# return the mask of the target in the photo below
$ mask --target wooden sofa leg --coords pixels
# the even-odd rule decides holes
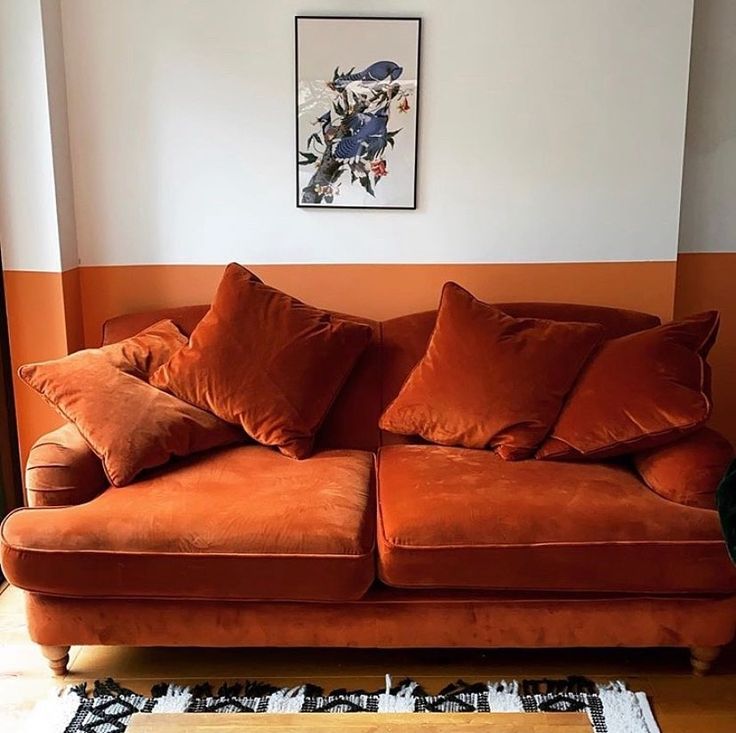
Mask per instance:
[[[721,651],[721,647],[716,646],[714,647],[691,647],[690,650],[691,655],[690,659],[693,673],[696,676],[703,676],[708,673],[712,664],[719,655]]]
[[[48,664],[52,672],[56,676],[63,676],[67,674],[67,667],[69,660],[69,646],[50,646],[40,645],[41,651],[44,657],[48,660]]]

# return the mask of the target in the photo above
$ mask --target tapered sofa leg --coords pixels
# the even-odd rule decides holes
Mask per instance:
[[[52,646],[40,645],[41,652],[48,661],[49,668],[55,676],[64,676],[68,672],[67,667],[69,660],[69,646]]]
[[[710,669],[712,664],[719,655],[721,651],[721,647],[697,647],[690,647],[690,658],[693,674],[696,676],[704,676]]]

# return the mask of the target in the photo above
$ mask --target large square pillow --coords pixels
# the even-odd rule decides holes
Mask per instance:
[[[537,458],[567,460],[583,459],[598,460],[638,452],[666,444],[703,425],[710,415],[710,371],[705,359],[715,340],[719,323],[718,312],[710,311],[606,342],[581,374],[548,438],[537,453]]]
[[[504,459],[515,460],[529,457],[551,428],[579,372],[604,335],[604,329],[596,324],[570,323],[528,318],[514,318],[478,300],[457,284],[448,282],[443,289],[435,326],[425,354],[406,380],[400,392],[381,417],[380,426],[389,432],[419,436],[433,443],[474,448],[494,448]]]
[[[260,444],[277,447],[289,457],[304,458],[311,453],[314,437],[339,391],[371,338],[371,329],[367,325],[340,319],[329,313],[310,306],[265,284],[242,266],[234,263],[227,266],[210,310],[191,334],[190,341],[153,375],[151,383],[229,422],[241,425],[247,434]]]
[[[168,320],[156,324],[129,339],[100,348],[80,351],[56,360],[26,365],[19,369],[20,378],[38,392],[63,416],[75,425],[94,453],[100,458],[108,480],[115,486],[127,485],[143,470],[164,464],[174,456],[183,456],[242,439],[242,433],[231,425],[148,384],[146,380],[151,372],[170,359],[187,341],[172,322]]]

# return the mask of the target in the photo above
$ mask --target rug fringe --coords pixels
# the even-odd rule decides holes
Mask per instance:
[[[385,676],[385,689],[378,699],[378,712],[384,713],[398,713],[413,712],[415,708],[415,703],[414,692],[418,686],[416,682],[406,679],[401,682],[398,688],[393,688],[391,676],[387,673]]]
[[[303,706],[306,695],[306,685],[292,688],[284,688],[274,693],[268,701],[267,713],[296,713],[300,712]]]
[[[604,717],[608,728],[608,733],[661,733],[655,721],[645,694],[630,692],[623,681],[617,680],[598,686],[598,693],[603,706]]]
[[[487,683],[488,698],[489,708],[491,712],[524,712],[523,704],[519,692],[519,683],[515,681],[507,682],[504,680],[499,683]]]
[[[661,733],[653,714],[648,698],[644,692],[636,692],[635,695],[642,712],[642,716],[646,725],[648,730],[647,733]]]
[[[188,688],[171,684],[168,685],[164,694],[156,697],[156,701],[151,713],[158,714],[169,713],[186,712],[192,700],[192,695]]]
[[[46,698],[37,703],[31,711],[23,718],[20,728],[13,728],[18,733],[65,733],[73,720],[81,703],[82,699],[77,693],[74,687],[58,692],[53,692]]]

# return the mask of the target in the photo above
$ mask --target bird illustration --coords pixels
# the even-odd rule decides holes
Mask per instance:
[[[356,161],[361,158],[373,158],[385,148],[387,141],[388,107],[383,107],[374,113],[364,112],[351,115],[343,121],[344,135],[337,143],[334,150],[334,157],[339,161],[345,162]]]
[[[321,126],[324,141],[329,142],[335,137],[339,130],[339,127],[334,126],[332,123],[331,112],[328,110],[316,120]]]
[[[339,117],[333,122],[332,114],[329,109],[315,121],[320,125],[325,143],[331,142],[336,138],[341,138],[347,135],[352,134],[348,126],[351,119],[357,114],[365,111],[368,106],[364,103],[356,103],[350,114],[343,118]]]
[[[343,91],[350,83],[355,81],[372,82],[382,81],[389,78],[393,81],[397,80],[403,72],[403,68],[392,61],[379,61],[373,63],[362,71],[353,73],[352,70],[346,74],[339,74],[336,68],[330,87],[338,91]]]

